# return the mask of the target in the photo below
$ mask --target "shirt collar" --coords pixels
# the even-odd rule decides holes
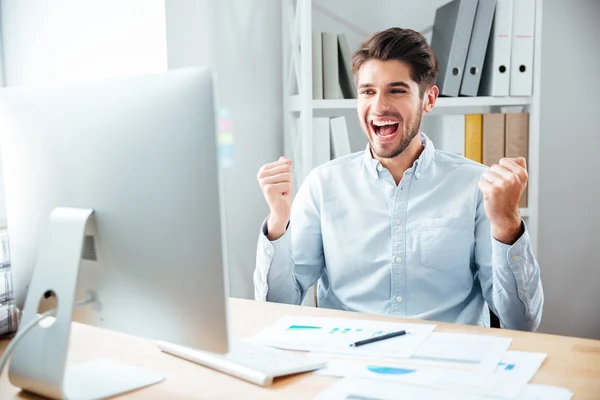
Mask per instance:
[[[413,165],[415,174],[415,178],[419,179],[421,176],[427,169],[430,165],[434,157],[435,149],[432,141],[422,132],[420,133],[422,144],[424,145],[424,149]],[[373,158],[369,144],[367,144],[363,158],[365,166],[368,172],[372,177],[374,179],[379,179],[379,168],[381,164],[377,159]]]

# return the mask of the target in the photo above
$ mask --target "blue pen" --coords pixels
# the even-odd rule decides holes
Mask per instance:
[[[404,330],[400,330],[402,331],[393,332],[383,335],[363,340],[350,344],[350,347],[356,347],[371,343],[376,342],[390,338],[401,336],[406,334],[407,332]]]

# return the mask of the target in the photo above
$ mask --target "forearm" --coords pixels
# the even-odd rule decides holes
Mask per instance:
[[[276,241],[282,237],[286,232],[289,226],[289,218],[279,218],[275,216],[270,215],[263,226],[263,231],[270,242]]]
[[[508,218],[501,223],[495,224],[491,224],[490,230],[493,238],[498,242],[512,246],[523,234],[525,230],[524,225],[520,216],[518,209],[516,213],[512,218]]]
[[[268,218],[263,224],[259,237],[255,272],[254,276],[255,290],[255,297],[260,300],[286,303],[291,304],[301,304],[306,291],[320,278],[325,266],[321,230],[321,221],[319,211],[320,197],[318,188],[311,187],[311,183],[315,178],[310,173],[296,195],[290,211],[290,217],[275,219]]]
[[[492,249],[492,266],[493,270],[491,290],[492,298],[492,307],[506,328],[530,331],[536,331],[541,321],[544,296],[540,275],[540,268],[533,254],[528,233],[525,229],[520,238],[511,246],[493,240]]]

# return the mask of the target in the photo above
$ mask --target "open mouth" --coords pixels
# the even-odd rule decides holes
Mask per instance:
[[[381,141],[389,141],[394,139],[397,133],[399,128],[399,124],[397,121],[389,120],[381,120],[377,121],[371,120],[369,124],[372,131]]]

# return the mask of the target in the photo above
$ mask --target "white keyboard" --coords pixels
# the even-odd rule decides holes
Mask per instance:
[[[173,355],[228,374],[261,386],[267,386],[272,384],[274,378],[318,369],[326,366],[326,361],[311,358],[270,347],[241,341],[232,341],[229,354],[219,354],[197,350],[186,347],[160,341],[156,344],[160,350]]]

